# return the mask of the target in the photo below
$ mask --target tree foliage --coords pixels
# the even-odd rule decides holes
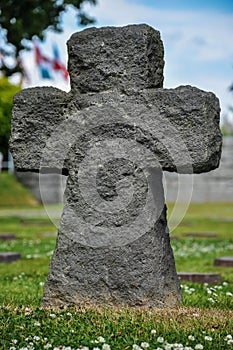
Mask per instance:
[[[90,17],[84,12],[83,7],[84,3],[96,4],[97,0],[5,0],[0,2],[0,25],[1,37],[5,39],[5,43],[4,47],[0,47],[2,54],[14,56],[16,62],[15,66],[10,68],[2,62],[2,70],[5,76],[9,76],[16,72],[22,72],[22,68],[20,64],[19,55],[20,51],[28,47],[28,40],[31,41],[34,36],[36,36],[43,40],[45,30],[49,28],[60,33],[62,31],[61,18],[61,14],[66,10],[68,5],[72,5],[75,10],[76,8],[78,24],[86,26],[85,25],[93,23],[94,19]]]
[[[8,143],[10,135],[11,123],[11,113],[13,101],[13,97],[21,88],[20,86],[16,86],[11,84],[7,79],[3,77],[4,78],[0,78],[0,150],[3,154],[5,158],[7,157],[8,147]]]

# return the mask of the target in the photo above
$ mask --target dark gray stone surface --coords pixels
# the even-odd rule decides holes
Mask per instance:
[[[43,300],[45,305],[55,305],[75,303],[80,304],[85,303],[96,304],[142,306],[167,307],[175,306],[181,299],[180,289],[176,273],[173,255],[170,243],[166,219],[166,210],[164,203],[161,172],[155,175],[157,182],[157,196],[155,202],[149,200],[149,206],[145,203],[146,181],[137,180],[138,191],[136,191],[134,200],[128,205],[127,210],[97,212],[92,206],[88,206],[84,200],[75,176],[69,176],[67,188],[65,208],[59,230],[59,238],[52,262]],[[100,188],[100,195],[107,200],[111,194],[105,192],[105,188]],[[145,211],[145,217],[140,213]]]
[[[73,91],[77,90],[82,93],[106,91],[114,88],[124,93],[132,89],[138,90],[148,88],[155,88],[162,87],[163,81],[164,53],[163,44],[160,37],[160,33],[147,25],[132,25],[124,27],[118,27],[92,28],[73,34],[68,43],[69,61],[69,70],[71,78],[71,84]]]
[[[69,171],[69,164],[66,160],[71,158],[69,144],[73,144],[77,140],[83,143],[83,139],[76,137],[86,134],[89,139],[94,135],[101,141],[105,135],[110,134],[114,137],[132,139],[148,148],[157,158],[163,169],[180,173],[197,173],[206,172],[218,167],[221,151],[221,144],[222,140],[219,128],[219,101],[212,93],[202,91],[194,87],[188,86],[182,86],[175,89],[151,89],[139,91],[132,90],[130,94],[124,94],[118,91],[109,91],[93,94],[71,94],[61,93],[53,88],[35,88],[24,90],[17,94],[14,101],[12,132],[11,143],[11,151],[14,156],[14,162],[17,170],[31,170],[38,171],[42,167],[62,170],[66,175]],[[29,101],[29,112],[25,111],[25,99]],[[35,109],[33,113],[31,103]],[[54,110],[51,101],[55,104]],[[120,126],[115,128],[114,123]],[[48,110],[48,118],[45,117]]]
[[[55,88],[47,87],[41,88],[34,88],[23,90],[18,94],[15,95],[14,102],[14,109],[12,113],[13,118],[11,136],[11,143],[10,145],[13,156],[15,168],[19,171],[39,171],[41,162],[43,155],[43,149],[45,146],[53,131],[56,129],[57,125],[63,121],[63,107],[65,104],[67,94],[66,93]]]
[[[221,150],[221,135],[219,129],[219,101],[214,95],[190,86],[182,86],[175,89],[162,89],[163,77],[163,46],[158,32],[146,25],[134,25],[121,28],[93,28],[74,34],[68,43],[69,53],[69,67],[71,78],[71,92],[67,94],[53,88],[38,88],[25,90],[16,95],[14,102],[11,143],[11,149],[17,169],[38,171],[42,168],[68,175],[64,210],[60,225],[57,246],[53,256],[43,299],[44,305],[74,304],[87,303],[115,305],[143,305],[159,307],[176,306],[181,300],[181,293],[168,233],[162,181],[162,169],[184,173],[198,173],[208,171],[218,166]]]

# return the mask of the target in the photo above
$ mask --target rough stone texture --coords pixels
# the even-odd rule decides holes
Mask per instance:
[[[71,77],[71,92],[67,94],[53,88],[39,88],[24,90],[17,94],[14,100],[11,143],[16,169],[38,171],[44,169],[68,175],[64,210],[60,224],[57,245],[52,260],[43,300],[44,305],[74,304],[87,303],[115,305],[143,305],[159,307],[173,306],[181,302],[181,293],[168,233],[162,181],[162,169],[184,173],[198,173],[208,171],[218,166],[221,150],[221,135],[219,129],[219,101],[214,95],[190,86],[182,86],[175,89],[162,89],[163,77],[163,46],[158,32],[146,25],[134,25],[121,28],[93,28],[74,34],[68,43],[69,53],[69,69]]]
[[[162,42],[160,38],[160,33],[147,25],[132,25],[121,28],[111,27],[97,29],[91,28],[78,33],[73,34],[68,43],[69,59],[69,70],[71,77],[71,85],[73,90],[77,90],[83,93],[92,91],[97,92],[111,90],[113,87],[120,91],[125,92],[131,89],[140,89],[162,87],[163,81],[164,52]]]
[[[216,258],[214,261],[214,266],[218,266],[233,267],[233,256],[231,257],[224,257]]]
[[[220,283],[222,282],[222,278],[221,275],[217,274],[205,273],[195,273],[185,272],[183,273],[178,273],[178,278],[179,276],[180,280],[196,283],[206,283],[211,284]]]
[[[46,306],[51,304],[59,305],[65,303],[91,303],[98,304],[139,306],[143,305],[160,307],[177,305],[181,298],[178,280],[175,269],[173,254],[170,246],[169,235],[167,231],[166,212],[161,184],[161,173],[156,179],[161,188],[157,184],[157,208],[154,208],[154,214],[156,218],[156,209],[162,213],[154,223],[151,217],[152,224],[148,231],[144,230],[145,221],[136,219],[140,215],[141,205],[145,205],[144,201],[145,189],[142,190],[146,184],[138,178],[139,188],[134,199],[127,208],[127,212],[121,211],[117,213],[99,212],[97,217],[94,209],[87,206],[80,194],[75,176],[70,176],[68,180],[65,209],[61,222],[57,247],[53,259],[43,301]],[[112,195],[103,188],[99,191],[106,200],[114,196],[114,191]],[[137,227],[134,227],[134,220],[137,220]],[[90,224],[85,225],[87,219]],[[133,225],[135,231],[131,233]]]
[[[219,128],[219,101],[212,93],[202,91],[194,87],[188,86],[182,86],[175,89],[152,89],[137,91],[131,89],[131,94],[124,94],[118,91],[109,91],[93,94],[67,94],[53,88],[35,88],[23,90],[15,97],[14,102],[11,147],[11,151],[14,156],[14,162],[17,170],[31,170],[38,171],[42,166],[59,170],[61,169],[65,175],[69,172],[69,165],[64,158],[64,150],[67,146],[67,141],[74,142],[78,133],[87,133],[90,139],[95,134],[100,140],[106,135],[111,133],[113,137],[122,137],[134,140],[148,148],[155,154],[163,169],[183,173],[197,173],[206,172],[218,167],[221,151],[221,134]],[[49,143],[56,131],[59,133],[56,147],[52,144],[53,152],[50,152]],[[114,122],[120,126],[118,128],[114,127]],[[88,124],[88,130],[83,129]],[[31,113],[34,105],[35,112]],[[54,110],[52,106],[52,100],[54,104]],[[29,103],[25,104],[27,98]]]
[[[0,252],[0,263],[10,263],[14,261],[16,261],[20,259],[21,259],[21,254],[16,252]]]
[[[13,120],[11,134],[11,151],[14,156],[13,156],[15,168],[19,171],[39,171],[45,145],[51,134],[58,124],[63,121],[63,115],[62,111],[65,104],[67,94],[66,93],[55,88],[44,87],[42,88],[35,88],[24,90],[22,90],[20,94],[16,94],[14,100],[14,110],[12,114]]]

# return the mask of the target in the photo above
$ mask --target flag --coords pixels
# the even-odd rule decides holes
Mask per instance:
[[[61,61],[57,45],[54,42],[53,47],[53,57],[52,59],[42,54],[40,49],[36,42],[34,43],[35,53],[35,58],[36,64],[40,71],[40,74],[43,79],[52,79],[51,71],[60,72],[65,80],[68,80],[69,76],[69,74],[66,68],[66,67]]]
[[[65,80],[68,80],[69,76],[69,74],[67,70],[65,65],[61,62],[59,53],[57,45],[54,42],[53,47],[53,68],[55,71],[59,71],[63,74],[62,75]]]
[[[42,54],[36,42],[34,42],[35,57],[35,61],[40,73],[42,79],[52,79],[52,77],[50,71],[52,67],[52,64],[51,59]]]

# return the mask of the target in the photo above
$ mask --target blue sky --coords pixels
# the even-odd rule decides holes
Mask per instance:
[[[223,0],[120,0],[99,0],[97,6],[87,6],[87,11],[97,19],[96,27],[111,25],[117,26],[138,23],[146,23],[160,31],[165,46],[165,69],[164,74],[165,78],[164,87],[173,88],[179,85],[187,84],[196,86],[204,90],[213,91],[220,99],[222,114],[228,113],[228,106],[233,104],[233,95],[228,91],[228,87],[233,83],[233,1]],[[66,42],[72,33],[82,29],[77,27],[74,13],[71,8],[63,17],[64,33],[59,35],[48,31],[46,43],[40,47],[47,52],[52,51],[51,45],[52,41],[56,41],[64,61],[67,61]],[[34,67],[31,85],[55,85],[63,89],[69,89],[62,81],[56,78],[53,82],[49,81],[41,81],[36,75],[36,71]],[[33,54],[27,53],[25,57],[25,65],[31,68],[33,64]]]
[[[129,3],[140,4],[144,4],[144,5],[162,9],[184,10],[186,9],[201,10],[205,10],[205,9],[213,11],[214,10],[227,11],[225,12],[232,11],[233,11],[233,2],[229,0],[174,0],[143,0],[145,1],[139,0],[128,0]]]

